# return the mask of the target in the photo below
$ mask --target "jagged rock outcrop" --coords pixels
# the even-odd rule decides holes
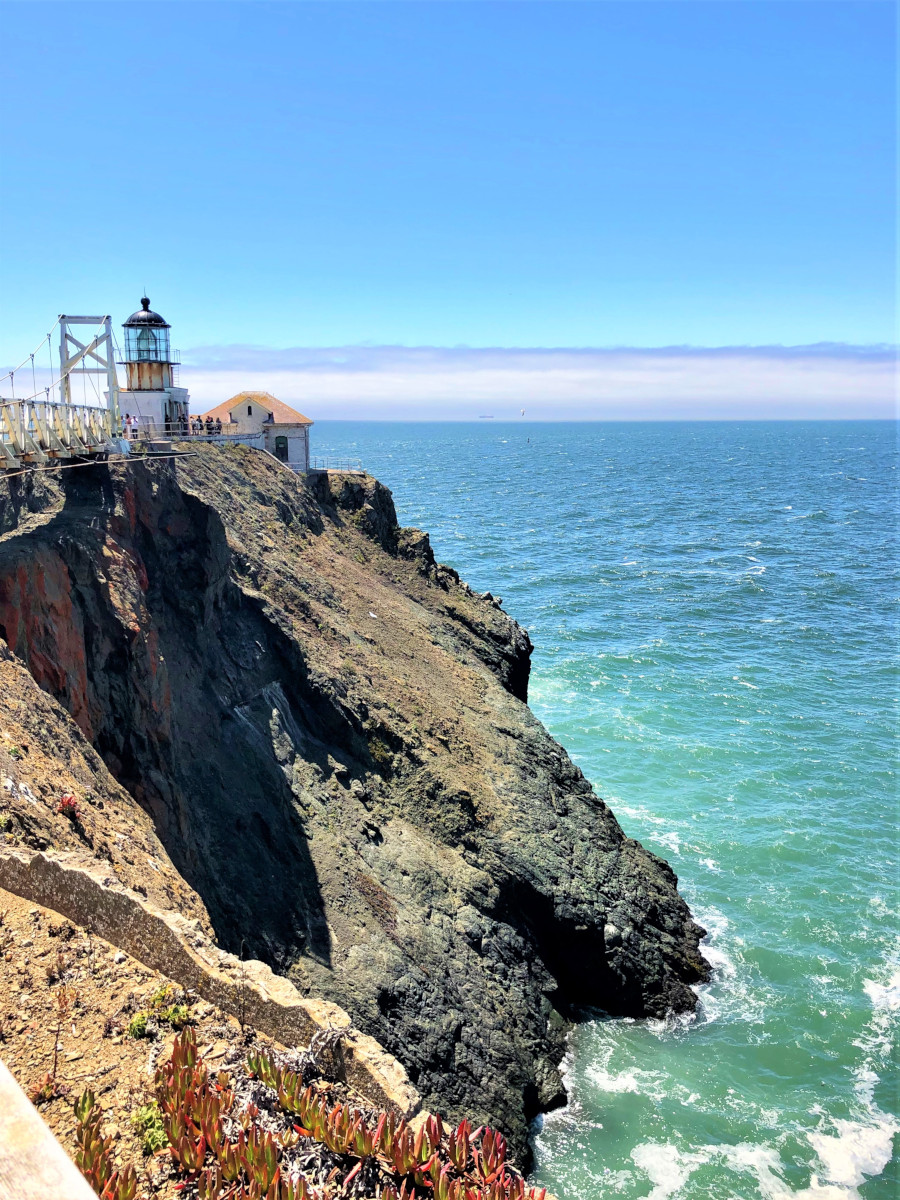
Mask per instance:
[[[257,451],[209,447],[176,462],[128,463],[0,483],[0,635],[38,683],[63,704],[113,776],[148,816],[173,865],[203,903],[223,948],[268,962],[306,993],[333,999],[405,1065],[428,1106],[500,1124],[523,1152],[529,1117],[561,1099],[560,1062],[567,1013],[586,1004],[636,1016],[694,1007],[692,984],[706,977],[700,936],[667,865],[623,834],[613,815],[527,708],[529,637],[491,598],[476,595],[433,556],[425,533],[398,528],[390,493],[370,477],[321,476],[309,484]]]

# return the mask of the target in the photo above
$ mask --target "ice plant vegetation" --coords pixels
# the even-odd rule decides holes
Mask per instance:
[[[504,1136],[485,1127],[474,1131],[467,1120],[449,1132],[438,1117],[430,1116],[415,1130],[394,1113],[362,1113],[345,1104],[332,1104],[313,1083],[305,1085],[299,1072],[278,1064],[270,1054],[251,1051],[245,1064],[265,1112],[253,1101],[240,1110],[231,1076],[225,1070],[211,1076],[198,1050],[194,1030],[186,1027],[175,1040],[171,1058],[156,1069],[155,1085],[160,1115],[175,1173],[198,1200],[332,1200],[339,1197],[378,1198],[382,1200],[544,1200],[545,1192],[531,1189],[508,1161]],[[94,1110],[82,1097],[78,1145],[93,1147],[90,1156],[79,1153],[79,1164],[95,1186],[102,1175],[103,1144],[96,1148],[97,1135],[86,1131]]]
[[[103,1113],[92,1091],[86,1090],[75,1104],[75,1114],[78,1122],[76,1134],[78,1149],[76,1153],[76,1164],[102,1200],[135,1200],[137,1192],[137,1177],[133,1166],[129,1165],[119,1170],[114,1164],[113,1138],[102,1136],[100,1129],[103,1118]]]
[[[57,806],[57,813],[66,817],[75,823],[80,819],[81,813],[76,797],[72,793],[66,792],[61,797]]]

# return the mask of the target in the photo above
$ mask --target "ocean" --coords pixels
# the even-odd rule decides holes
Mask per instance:
[[[400,522],[429,530],[437,558],[453,565],[474,588],[496,593],[536,643],[529,704],[613,809],[626,832],[669,861],[698,920],[709,930],[704,952],[715,969],[694,1018],[632,1022],[589,1013],[573,1034],[565,1064],[568,1106],[538,1121],[534,1181],[566,1200],[615,1197],[630,1200],[894,1200],[900,1193],[900,1168],[891,1143],[900,1130],[896,1033],[900,1015],[897,846],[897,445],[895,425],[887,422],[629,423],[537,424],[522,423],[317,423],[312,432],[313,453],[354,457],[393,490]]]

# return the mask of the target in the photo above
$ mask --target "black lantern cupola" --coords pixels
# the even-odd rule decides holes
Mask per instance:
[[[142,308],[131,315],[124,324],[125,340],[124,362],[127,376],[127,387],[129,391],[156,391],[173,387],[173,368],[179,361],[178,353],[171,350],[169,335],[170,326],[161,315],[151,310],[149,298],[144,296],[141,301]]]

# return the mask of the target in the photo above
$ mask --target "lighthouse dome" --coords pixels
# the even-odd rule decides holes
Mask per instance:
[[[170,327],[163,317],[157,313],[150,310],[150,303],[149,298],[145,296],[141,300],[142,308],[131,315],[124,324],[126,326],[156,326],[168,328]]]
[[[150,299],[145,296],[141,299],[142,309],[132,314],[124,324],[125,342],[125,363],[155,363],[172,365],[179,360],[170,353],[169,336],[170,326],[161,315],[150,310]],[[160,386],[171,386],[170,371],[166,382]]]

